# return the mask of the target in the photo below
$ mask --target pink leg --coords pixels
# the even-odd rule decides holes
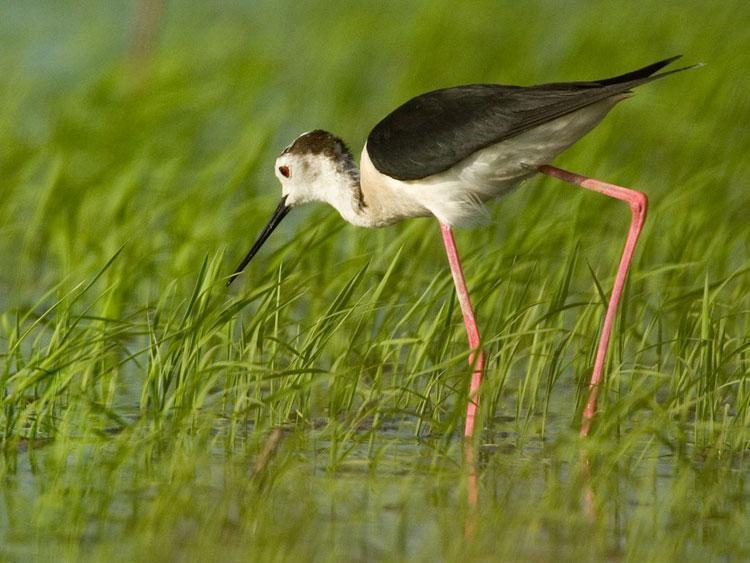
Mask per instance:
[[[469,361],[473,368],[465,426],[464,436],[468,438],[472,437],[474,430],[474,424],[478,400],[478,389],[480,385],[484,369],[485,357],[483,352],[480,348],[480,337],[466,284],[451,227],[441,223],[440,226],[447,255],[455,285],[467,332],[469,344],[472,351]],[[474,356],[478,351],[478,356]]]
[[[545,174],[596,192],[627,202],[630,207],[632,215],[630,227],[620,262],[606,313],[597,351],[592,375],[589,386],[589,396],[583,414],[580,435],[585,437],[589,434],[592,418],[596,411],[597,397],[605,363],[606,355],[614,321],[629,267],[647,212],[647,197],[644,193],[582,176],[551,166],[542,166],[538,170]]]

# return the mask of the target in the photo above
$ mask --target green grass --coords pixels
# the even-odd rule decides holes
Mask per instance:
[[[169,2],[152,34],[138,43],[137,3],[8,3],[0,20],[0,372],[2,380],[0,554],[6,560],[430,560],[735,560],[748,558],[750,415],[750,138],[749,11],[744,2],[620,3],[454,3],[435,0],[421,3]],[[628,225],[626,206],[548,178],[538,177],[493,207],[493,224],[457,234],[489,358],[477,436],[479,503],[475,510],[467,500],[471,479],[460,439],[469,375],[464,331],[435,220],[420,219],[372,232],[346,225],[332,209],[316,206],[293,212],[230,291],[223,282],[274,208],[280,191],[271,169],[275,155],[302,131],[322,127],[342,135],[357,153],[370,127],[399,102],[432,88],[469,82],[527,83],[614,75],[677,53],[708,66],[642,88],[555,164],[648,192],[651,208],[617,322],[593,436],[583,441],[576,431],[605,302]]]

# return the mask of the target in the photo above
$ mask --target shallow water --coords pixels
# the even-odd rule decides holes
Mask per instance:
[[[1,552],[7,559],[46,558],[159,557],[193,559],[209,553],[227,560],[271,557],[358,561],[405,559],[431,561],[470,558],[508,560],[617,559],[742,559],[749,555],[750,493],[746,486],[750,472],[741,458],[728,461],[715,452],[678,452],[644,437],[625,447],[626,439],[580,441],[573,430],[551,424],[549,439],[518,441],[512,418],[505,416],[484,433],[475,458],[465,459],[461,441],[426,435],[418,439],[409,420],[390,421],[379,429],[332,441],[324,420],[318,428],[286,428],[264,467],[257,468],[259,454],[221,448],[218,430],[209,441],[182,437],[179,445],[155,444],[127,460],[118,458],[117,435],[99,444],[24,444],[14,471],[6,471],[0,517]],[[470,473],[476,463],[476,483]]]

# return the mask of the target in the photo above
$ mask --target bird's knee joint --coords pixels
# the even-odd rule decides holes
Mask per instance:
[[[648,199],[646,194],[642,192],[635,191],[634,194],[635,197],[631,200],[630,205],[632,212],[637,215],[645,215],[647,211],[648,205]]]

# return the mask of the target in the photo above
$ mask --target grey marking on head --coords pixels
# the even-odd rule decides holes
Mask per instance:
[[[352,158],[351,152],[342,140],[329,132],[322,130],[316,130],[305,133],[300,136],[289,146],[281,154],[305,155],[306,154],[323,155],[336,160],[346,156]]]

